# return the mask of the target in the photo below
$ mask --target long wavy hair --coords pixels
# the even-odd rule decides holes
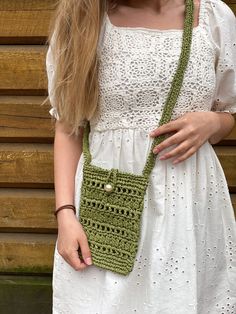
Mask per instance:
[[[116,1],[110,0],[61,0],[57,2],[54,14],[50,22],[49,31],[47,42],[50,45],[53,58],[54,70],[54,75],[51,93],[53,96],[54,106],[57,110],[60,117],[60,121],[65,123],[70,129],[72,134],[78,135],[81,128],[81,122],[90,120],[94,114],[98,105],[99,88],[98,83],[98,67],[97,48],[101,27],[105,12],[109,9],[116,6]],[[48,96],[44,102],[50,100]]]

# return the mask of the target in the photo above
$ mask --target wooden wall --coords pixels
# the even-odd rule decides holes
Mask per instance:
[[[51,288],[53,252],[57,232],[55,219],[52,213],[55,204],[53,186],[53,141],[54,135],[52,122],[48,112],[50,105],[40,106],[47,94],[47,81],[45,65],[45,57],[47,49],[46,42],[50,18],[57,0],[0,0],[0,313],[10,314],[46,314],[51,313]],[[214,148],[223,166],[226,175],[234,206],[236,207],[236,126],[231,135]],[[236,0],[230,0],[230,4],[236,12]]]
[[[51,279],[54,243],[56,238],[56,222],[52,212],[55,207],[53,185],[53,126],[48,112],[50,104],[40,106],[47,94],[47,81],[45,65],[45,59],[47,48],[45,44],[47,37],[50,18],[55,7],[56,0],[0,0],[0,159],[0,313],[9,314],[51,314]]]

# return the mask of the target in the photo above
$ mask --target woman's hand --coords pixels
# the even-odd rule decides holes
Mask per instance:
[[[205,112],[190,112],[185,114],[181,117],[166,124],[164,124],[150,133],[150,136],[155,137],[166,133],[170,133],[174,132],[174,134],[169,137],[162,142],[154,148],[153,153],[159,153],[164,149],[174,144],[178,144],[175,148],[164,154],[160,158],[160,160],[176,157],[173,162],[173,165],[185,160],[192,155],[213,135],[218,132],[221,126],[219,117],[217,113],[210,111]]]
[[[58,235],[57,248],[60,255],[76,270],[81,270],[86,268],[87,266],[92,264],[91,254],[88,243],[87,238],[82,226],[74,214],[72,210],[68,209],[64,209],[58,213],[57,217],[58,221]],[[83,257],[83,261],[79,257],[78,252],[79,246]]]

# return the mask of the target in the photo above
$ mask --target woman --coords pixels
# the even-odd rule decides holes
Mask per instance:
[[[50,45],[47,56],[47,70],[49,82],[49,95],[52,106],[50,113],[56,120],[55,130],[54,157],[56,208],[66,204],[74,204],[76,208],[76,217],[70,207],[59,211],[57,215],[58,227],[58,237],[55,249],[53,275],[53,314],[92,314],[144,313],[153,314],[197,314],[236,313],[236,285],[235,254],[236,238],[234,214],[224,173],[212,146],[230,133],[234,124],[232,113],[236,113],[236,24],[233,12],[221,0],[203,0],[194,2],[195,9],[191,53],[182,88],[170,122],[157,128],[163,108],[178,62],[181,49],[185,4],[184,0],[142,0],[112,1],[64,0],[59,4],[50,38]],[[153,150],[157,156],[144,201],[139,247],[133,270],[127,277],[93,265],[92,257],[85,232],[79,220],[80,191],[83,175],[84,156],[82,152],[83,127],[88,119],[92,130],[89,138],[93,164],[108,169],[115,168],[132,173],[140,174],[144,166],[153,138],[161,134],[170,135]],[[80,248],[83,258],[78,257]]]

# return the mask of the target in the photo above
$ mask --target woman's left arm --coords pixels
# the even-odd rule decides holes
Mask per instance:
[[[164,149],[172,145],[177,144],[177,146],[163,155],[158,159],[162,160],[174,157],[173,164],[175,164],[183,161],[192,155],[207,141],[211,144],[215,144],[227,136],[232,131],[235,122],[234,118],[230,113],[224,112],[218,112],[208,111],[206,112],[190,112],[185,114],[181,117],[168,123],[164,124],[151,132],[149,136],[154,137],[161,135],[174,132],[174,134],[168,137],[161,143],[155,147],[153,151],[155,154],[159,153]]]
[[[219,142],[230,134],[235,124],[235,119],[233,115],[229,113],[225,112],[212,112],[218,120],[219,122],[219,127],[218,131],[209,138],[209,143],[211,144],[215,144]]]

